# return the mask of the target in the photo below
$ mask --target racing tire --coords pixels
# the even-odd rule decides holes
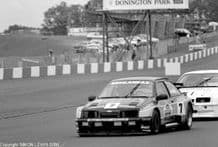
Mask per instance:
[[[87,137],[85,135],[79,134],[78,133],[78,137]]]
[[[149,133],[154,134],[158,134],[160,132],[161,126],[160,114],[159,113],[157,110],[154,110],[152,116],[150,123],[150,130],[151,132]]]
[[[78,137],[88,137],[91,136],[86,134],[80,133],[78,133]]]
[[[190,104],[187,108],[187,111],[185,116],[185,120],[182,124],[181,122],[181,129],[186,130],[190,130],[192,126],[193,118],[192,119],[193,112],[191,107]]]

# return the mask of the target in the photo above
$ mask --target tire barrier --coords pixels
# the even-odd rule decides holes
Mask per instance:
[[[218,47],[212,47],[214,48],[209,48],[205,50],[202,50],[185,54],[181,56],[169,58],[159,58],[152,60],[146,60],[148,61],[143,60],[135,61],[121,62],[109,63],[111,62],[105,63],[93,63],[87,64],[67,65],[69,64],[63,65],[57,65],[59,66],[54,65],[43,67],[38,66],[34,66],[27,68],[18,67],[14,68],[0,68],[0,80],[6,80],[17,79],[30,78],[49,77],[53,77],[59,75],[71,75],[78,74],[82,75],[89,74],[108,73],[113,72],[123,72],[127,71],[144,70],[150,70],[160,68],[165,68],[166,63],[176,63],[185,64],[194,61],[202,59],[218,53]]]

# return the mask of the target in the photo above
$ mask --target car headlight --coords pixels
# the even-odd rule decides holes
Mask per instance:
[[[81,118],[82,114],[82,111],[83,107],[78,107],[76,110],[76,117],[77,119]]]

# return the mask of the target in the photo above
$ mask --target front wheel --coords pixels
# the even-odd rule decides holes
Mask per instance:
[[[182,129],[186,130],[190,130],[192,126],[193,119],[192,118],[193,112],[191,106],[188,106],[185,118],[185,120],[181,125]]]
[[[161,124],[160,115],[157,110],[154,110],[153,115],[152,113],[152,118],[150,122],[150,128],[151,134],[158,134],[160,132]]]

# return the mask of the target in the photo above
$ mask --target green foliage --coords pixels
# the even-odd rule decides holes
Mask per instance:
[[[198,9],[200,12],[200,14],[204,13],[206,17],[207,18],[211,21],[218,21],[218,5],[217,0],[195,0],[190,4],[190,8],[192,12],[196,9]]]
[[[42,32],[45,34],[50,35],[48,34],[59,35],[67,35],[68,29],[68,27],[76,26],[77,27],[82,26],[82,7],[79,5],[77,5],[67,6],[65,2],[61,2],[60,5],[58,5],[47,10],[44,14],[44,22]]]
[[[7,28],[9,29],[4,30],[4,31],[5,34],[9,34],[20,30],[24,31],[27,30],[36,29],[36,28],[19,25],[15,24],[13,25],[11,25]]]
[[[209,17],[211,21],[218,21],[218,5],[217,0],[209,0],[205,1],[207,2],[207,11],[208,9],[207,17]]]
[[[102,8],[102,0],[91,0],[85,5],[84,12],[83,21],[84,19],[84,25],[88,27],[95,27],[97,23],[101,23],[102,21],[102,17],[100,12],[97,12],[97,10],[101,10]]]

